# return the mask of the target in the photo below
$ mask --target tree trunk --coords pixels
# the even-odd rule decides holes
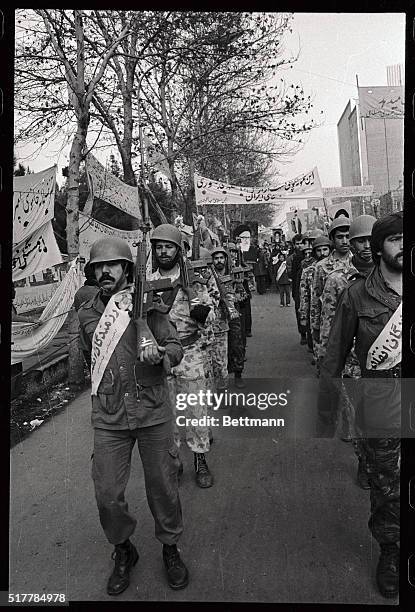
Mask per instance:
[[[84,115],[78,122],[78,128],[71,147],[68,172],[67,228],[67,241],[69,261],[72,261],[79,253],[79,191],[81,154],[86,138],[88,122],[88,115]],[[69,332],[70,336],[68,349],[69,355],[69,361],[68,382],[71,387],[79,389],[85,384],[84,369],[84,361],[81,349],[79,343],[79,322],[77,314],[73,306],[69,314]]]

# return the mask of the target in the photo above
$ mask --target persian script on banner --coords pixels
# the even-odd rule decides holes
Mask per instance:
[[[385,370],[390,369],[401,363],[402,355],[402,302],[387,323],[368,351],[366,368],[372,370]]]
[[[12,262],[12,280],[15,281],[21,280],[53,266],[62,263],[63,259],[56,242],[51,221],[50,220],[27,238],[13,247]]]
[[[80,271],[79,258],[76,258],[72,263],[70,268],[43,312],[39,320],[40,325],[28,323],[24,323],[16,322],[12,323],[12,339],[11,362],[12,364],[20,362],[41,350],[52,341],[62,326],[73,303],[74,297],[76,292],[82,284]]]
[[[138,219],[141,219],[141,210],[138,197],[138,192],[137,188],[126,184],[114,175],[105,169],[97,159],[90,153],[86,159],[86,169],[91,197],[99,198]]]
[[[372,87],[358,87],[359,97],[359,113],[362,118],[398,118],[403,119],[404,115],[404,90],[402,86],[376,86]]]
[[[269,187],[260,188],[242,187],[235,186],[222,182],[195,175],[195,187],[196,205],[202,206],[207,205],[241,204],[262,203],[270,203],[288,199],[311,198],[322,198],[322,188],[317,168],[315,166],[312,170],[297,177],[275,188]]]
[[[54,218],[54,203],[56,180],[56,165],[41,172],[13,178],[13,244],[19,244],[34,232]]]

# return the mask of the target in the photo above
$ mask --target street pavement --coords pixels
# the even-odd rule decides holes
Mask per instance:
[[[185,528],[179,547],[190,572],[190,584],[185,590],[174,592],[166,585],[161,555],[161,546],[154,536],[154,523],[147,505],[139,454],[134,448],[131,475],[126,494],[130,510],[140,520],[132,538],[141,558],[132,571],[130,587],[116,599],[106,595],[106,581],[113,568],[112,551],[100,527],[91,477],[92,430],[90,424],[90,396],[87,390],[59,414],[43,425],[11,450],[10,555],[10,591],[17,593],[65,593],[70,601],[190,601],[391,604],[377,593],[373,578],[379,551],[368,530],[369,494],[354,485],[356,462],[351,445],[338,440],[325,440],[287,435],[282,431],[273,434],[256,435],[242,428],[214,428],[214,441],[207,460],[215,478],[214,487],[205,490],[199,489],[194,482],[191,452],[183,448],[184,473],[180,489]],[[268,293],[253,299],[253,337],[249,339],[245,376],[255,378],[286,377],[315,378],[306,347],[300,346],[293,307],[280,308],[278,294]],[[296,419],[313,420],[315,398],[305,395]],[[218,411],[228,415],[234,408]]]

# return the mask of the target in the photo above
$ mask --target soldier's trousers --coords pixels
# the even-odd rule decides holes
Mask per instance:
[[[137,441],[144,472],[145,485],[148,503],[155,522],[155,537],[164,544],[173,545],[178,541],[183,529],[181,505],[178,490],[178,473],[179,463],[177,446],[173,442],[172,425],[170,421],[161,424],[130,430],[112,430],[95,428],[94,433],[94,449],[92,467],[92,475],[101,525],[109,542],[114,545],[122,543],[133,534],[137,521],[130,513],[124,496],[130,473],[131,459],[133,448]]]
[[[194,406],[187,403],[184,410],[177,410],[176,403],[176,398],[179,393],[187,395],[190,393],[199,394],[201,390],[205,392],[208,390],[208,382],[205,373],[206,365],[204,362],[205,357],[199,341],[190,346],[184,347],[184,356],[181,362],[172,369],[173,376],[168,377],[168,382],[174,417],[174,441],[178,448],[181,445],[180,432],[176,422],[177,415],[183,415],[187,418],[192,418],[199,419],[207,415],[208,408],[206,402],[202,403],[198,401]],[[201,425],[187,425],[185,429],[186,444],[191,451],[198,453],[204,453],[208,452],[210,448],[209,437],[209,428]]]
[[[368,438],[362,440],[365,450],[367,469],[370,485],[371,513],[368,525],[374,538],[381,544],[398,543],[400,538],[400,438]]]
[[[220,333],[215,333],[215,341],[212,349],[212,361],[214,381],[217,388],[222,388],[227,384],[228,378],[228,331],[224,331]]]
[[[239,307],[238,307],[241,317],[241,324],[243,341],[245,347],[246,343],[246,333],[251,333],[252,322],[251,313],[250,298],[247,298],[246,300],[239,302]]]
[[[229,372],[242,373],[244,368],[245,346],[242,330],[242,322],[241,318],[240,318],[229,321],[228,344],[228,362],[227,366]]]

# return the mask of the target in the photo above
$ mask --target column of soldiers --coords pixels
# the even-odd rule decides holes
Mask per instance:
[[[236,387],[244,386],[242,375],[245,359],[246,336],[250,334],[248,267],[244,264],[232,267],[232,260],[240,257],[240,250],[232,243],[229,249],[219,247],[210,252],[201,247],[198,261],[190,259],[191,251],[179,229],[169,223],[155,227],[150,239],[155,269],[146,281],[151,288],[152,303],[147,306],[147,324],[154,341],[140,341],[140,328],[132,318],[137,290],[133,281],[135,268],[130,248],[124,241],[114,238],[99,239],[91,247],[88,268],[98,286],[91,296],[79,295],[77,301],[81,345],[91,370],[92,394],[92,425],[94,429],[94,446],[92,458],[92,474],[101,525],[109,542],[114,545],[114,567],[107,583],[107,594],[118,595],[128,587],[131,569],[138,561],[138,552],[130,539],[138,522],[129,511],[125,496],[130,471],[132,451],[136,441],[143,466],[147,500],[154,519],[156,538],[163,544],[162,555],[169,586],[176,590],[187,587],[190,575],[176,547],[183,527],[178,485],[183,469],[180,432],[176,423],[176,399],[179,394],[196,394],[213,388],[219,391],[228,386],[228,373],[234,373]],[[214,479],[207,462],[213,439],[209,426],[202,425],[208,409],[205,401],[186,403],[185,443],[194,456],[195,483],[201,488],[213,487]],[[162,283],[167,288],[159,295],[155,292],[156,282]]]
[[[358,461],[357,482],[362,488],[370,490],[371,507],[369,529],[381,547],[376,572],[378,590],[386,598],[396,597],[399,589],[399,495],[400,451],[400,372],[399,327],[401,323],[402,269],[402,212],[397,212],[377,220],[369,215],[362,215],[351,221],[342,215],[333,221],[326,236],[314,238],[310,255],[315,260],[303,266],[299,288],[299,329],[310,332],[313,357],[319,379],[317,430],[318,437],[332,437],[336,434],[346,441],[352,441]],[[305,245],[303,262],[310,260],[309,245]],[[378,356],[379,348],[386,342],[386,350]]]

